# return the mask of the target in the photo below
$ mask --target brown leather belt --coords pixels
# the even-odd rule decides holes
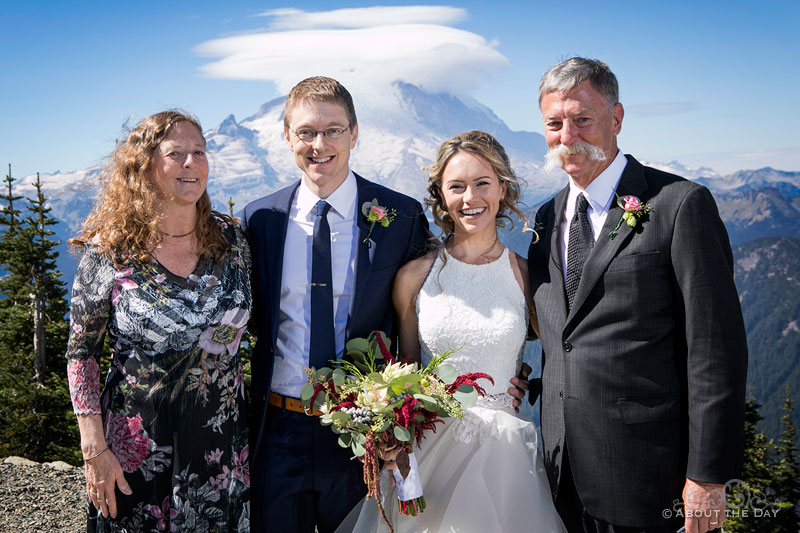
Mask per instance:
[[[319,416],[323,413],[318,409],[311,409],[307,410],[304,406],[301,400],[295,398],[284,396],[274,392],[270,392],[268,403],[273,406],[295,412],[312,416]]]

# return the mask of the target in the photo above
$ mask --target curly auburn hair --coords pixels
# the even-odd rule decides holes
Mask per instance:
[[[474,130],[457,135],[444,142],[439,149],[435,162],[430,169],[427,189],[429,196],[424,201],[431,209],[435,224],[442,229],[445,243],[451,238],[454,231],[454,222],[446,209],[442,191],[443,173],[451,158],[459,152],[466,152],[479,157],[488,163],[497,177],[500,184],[506,183],[505,197],[500,201],[495,223],[497,227],[505,227],[507,219],[513,228],[514,223],[507,211],[512,211],[523,224],[524,228],[528,228],[528,217],[518,205],[521,194],[520,184],[511,167],[509,159],[502,145],[491,135],[481,131]]]
[[[80,234],[68,242],[75,249],[91,244],[97,245],[100,252],[106,255],[116,264],[123,264],[130,260],[147,263],[152,260],[151,254],[160,244],[163,236],[157,226],[163,217],[158,208],[164,198],[153,179],[151,170],[154,152],[176,124],[187,122],[196,128],[205,143],[200,124],[194,116],[175,110],[168,110],[151,115],[141,120],[129,134],[126,140],[118,143],[100,177],[101,186],[93,209],[83,224]],[[201,257],[217,262],[221,261],[230,250],[230,244],[223,234],[216,220],[233,224],[232,218],[212,210],[209,195],[205,191],[197,203],[198,221],[195,230]]]

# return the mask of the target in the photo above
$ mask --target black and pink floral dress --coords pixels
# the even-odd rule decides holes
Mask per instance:
[[[127,497],[117,490],[118,518],[98,518],[96,530],[116,532],[202,531],[237,532],[249,531],[249,477],[245,389],[238,347],[251,310],[249,250],[242,232],[220,221],[233,249],[220,264],[200,259],[193,273],[185,278],[173,274],[158,263],[117,267],[93,246],[85,247],[75,278],[71,303],[71,330],[67,354],[71,395],[75,414],[102,414],[107,444],[119,460],[133,494]],[[98,362],[107,332],[112,353],[111,366],[100,394]]]

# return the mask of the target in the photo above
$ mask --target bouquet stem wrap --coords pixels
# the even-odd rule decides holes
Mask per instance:
[[[423,495],[423,491],[417,461],[414,452],[408,454],[409,464],[410,469],[407,476],[404,479],[399,469],[392,470],[397,489],[398,507],[401,514],[415,516],[423,511],[425,507],[425,501]]]

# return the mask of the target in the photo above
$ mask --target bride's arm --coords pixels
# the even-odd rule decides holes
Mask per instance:
[[[528,317],[529,323],[538,338],[539,335],[539,328],[538,321],[534,306],[534,303],[530,293],[529,286],[528,267],[527,260],[512,252],[511,259],[511,263],[513,272],[526,300],[528,311]]]
[[[511,258],[512,269],[526,300],[528,311],[528,318],[530,326],[538,338],[539,334],[539,328],[538,321],[533,302],[529,288],[528,266],[527,261],[512,251]],[[506,391],[514,398],[513,403],[514,408],[518,411],[522,401],[529,389],[529,383],[528,378],[532,369],[524,362],[518,376],[511,378],[511,387]]]
[[[418,320],[416,310],[416,298],[423,285],[428,272],[435,258],[435,251],[411,261],[399,269],[394,279],[392,297],[399,324],[398,330],[399,353],[401,357],[410,357],[412,362],[420,362],[420,347],[418,335]]]

